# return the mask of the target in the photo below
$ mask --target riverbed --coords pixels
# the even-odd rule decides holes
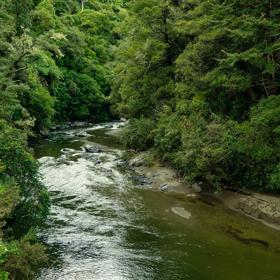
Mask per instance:
[[[44,226],[39,229],[38,236],[47,245],[50,255],[50,264],[38,275],[37,280],[151,280],[189,280],[278,280],[280,273],[280,232],[267,227],[249,218],[230,210],[220,203],[210,203],[205,200],[189,197],[182,193],[156,191],[148,185],[137,184],[122,158],[123,149],[116,138],[108,132],[118,128],[120,123],[108,123],[89,127],[60,130],[52,133],[49,138],[40,142],[35,149],[35,154],[39,161],[42,180],[50,192],[51,202],[50,214]]]

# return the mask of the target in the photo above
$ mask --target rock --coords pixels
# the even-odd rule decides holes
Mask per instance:
[[[200,193],[202,191],[201,184],[203,183],[194,183],[192,186],[193,191],[197,193]]]
[[[51,131],[55,131],[60,129],[60,126],[58,125],[54,125],[51,127],[50,128]]]
[[[196,194],[188,194],[185,196],[193,198],[197,198],[199,196]]]
[[[269,223],[280,225],[280,206],[277,204],[275,204],[271,201],[267,201],[260,199],[252,197],[248,197],[240,200],[237,206],[237,208],[246,214],[258,219],[263,220]]]
[[[190,219],[191,217],[191,213],[186,210],[182,207],[175,207],[171,208],[172,212],[181,217],[186,219]]]
[[[77,122],[73,122],[68,125],[72,128],[84,127],[90,125],[90,124],[86,122],[82,122],[76,121]]]
[[[150,185],[154,182],[149,178],[148,178],[143,175],[139,175],[135,176],[131,176],[130,179],[135,182],[135,183],[143,186],[144,185]]]
[[[124,123],[120,123],[118,126],[118,128],[123,128],[127,125]]]
[[[133,158],[129,161],[129,166],[134,167],[138,167],[143,166],[145,162],[144,159],[143,155],[141,154]]]
[[[72,152],[76,151],[75,150],[68,148],[65,148],[61,149],[61,152],[67,153]]]
[[[79,137],[85,137],[89,136],[85,131],[81,131],[83,132],[80,132],[76,134],[75,135]]]
[[[269,248],[269,243],[265,240],[259,238],[253,237],[255,236],[250,236],[250,233],[247,233],[242,230],[235,228],[231,226],[229,226],[225,228],[225,230],[226,232],[238,240],[246,244],[249,244],[260,245],[266,248]]]
[[[49,130],[41,130],[40,133],[41,136],[45,138],[49,136]]]
[[[88,145],[85,146],[85,151],[89,153],[98,153],[102,152],[102,149],[99,147],[95,145],[90,146]]]
[[[160,190],[163,191],[167,191],[169,188],[168,184],[161,184],[160,186]]]
[[[59,126],[59,130],[62,129],[60,130],[65,130],[70,128],[70,124],[66,123],[64,124],[63,124]]]
[[[109,129],[115,127],[111,124],[106,124],[108,125],[104,125],[104,129],[105,128]]]

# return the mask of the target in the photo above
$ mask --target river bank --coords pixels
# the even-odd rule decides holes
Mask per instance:
[[[145,178],[144,182],[147,181],[150,188],[159,191],[181,193],[189,197],[193,197],[204,201],[207,203],[220,202],[230,209],[240,213],[260,222],[269,227],[280,230],[280,196],[278,195],[265,194],[252,192],[239,192],[237,191],[224,189],[219,192],[215,193],[203,188],[200,184],[187,185],[176,173],[176,171],[166,164],[159,161],[153,158],[152,162],[146,159],[151,158],[148,151],[142,153],[136,154],[129,160],[129,165],[140,177]],[[118,136],[120,132],[114,130],[114,135]]]

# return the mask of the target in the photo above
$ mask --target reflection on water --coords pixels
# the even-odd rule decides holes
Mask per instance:
[[[97,280],[153,280],[160,279],[169,280],[202,279],[241,280],[278,280],[280,273],[279,233],[255,222],[231,212],[218,204],[214,206],[195,199],[189,199],[183,195],[161,193],[143,188],[136,188],[129,179],[129,173],[121,171],[121,150],[112,136],[108,136],[102,126],[84,129],[68,130],[54,134],[49,140],[43,141],[35,150],[41,164],[42,179],[50,191],[52,204],[50,214],[45,226],[40,229],[40,236],[50,248],[55,260],[49,267],[44,269],[38,279],[43,280],[70,280],[74,279]],[[100,153],[87,153],[83,147],[94,143],[103,144]],[[75,136],[82,131],[86,131],[90,136],[84,137]],[[119,124],[110,124],[114,130]]]

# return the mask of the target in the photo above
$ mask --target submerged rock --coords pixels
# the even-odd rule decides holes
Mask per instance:
[[[143,166],[145,162],[144,159],[144,155],[142,154],[139,155],[133,158],[129,161],[129,166],[134,167],[138,167]]]
[[[104,128],[109,129],[114,127],[113,124],[108,124],[104,125]]]
[[[51,132],[52,131],[55,131],[60,129],[60,126],[58,125],[54,125],[50,127]]]
[[[131,176],[130,179],[136,183],[143,186],[144,185],[151,185],[153,183],[153,179],[152,181],[151,179],[146,177],[143,175],[137,175],[135,176]]]
[[[45,138],[47,138],[49,136],[50,132],[50,131],[46,129],[47,130],[42,130],[40,131],[40,135]]]
[[[201,185],[203,184],[201,183],[194,183],[192,186],[193,191],[197,193],[200,193],[202,190]]]
[[[172,212],[181,217],[186,219],[190,219],[191,217],[191,213],[186,210],[182,207],[173,207],[171,208]]]
[[[90,146],[88,145],[85,146],[85,151],[89,153],[98,153],[102,152],[102,150],[99,146],[95,145]]]
[[[267,201],[263,199],[259,199],[254,197],[248,197],[240,200],[238,204],[237,209],[241,210],[242,211],[246,214],[258,219],[263,220],[269,223],[280,225],[280,204],[274,203],[271,201]]]
[[[70,152],[74,152],[76,150],[69,148],[64,148],[60,150],[62,151],[60,152],[66,152],[66,153]]]
[[[83,127],[93,125],[91,123],[83,122],[75,121],[77,122],[73,122],[68,125],[72,128],[74,128]]]
[[[269,243],[265,240],[252,236],[249,234],[239,229],[238,229],[230,226],[225,228],[225,231],[232,236],[238,240],[242,242],[247,244],[260,245],[264,247],[269,248]]]
[[[168,184],[161,184],[160,186],[160,190],[163,191],[168,191],[169,189],[169,188]]]
[[[81,131],[83,132],[80,132],[76,134],[75,135],[79,137],[85,137],[89,136],[85,131]]]

